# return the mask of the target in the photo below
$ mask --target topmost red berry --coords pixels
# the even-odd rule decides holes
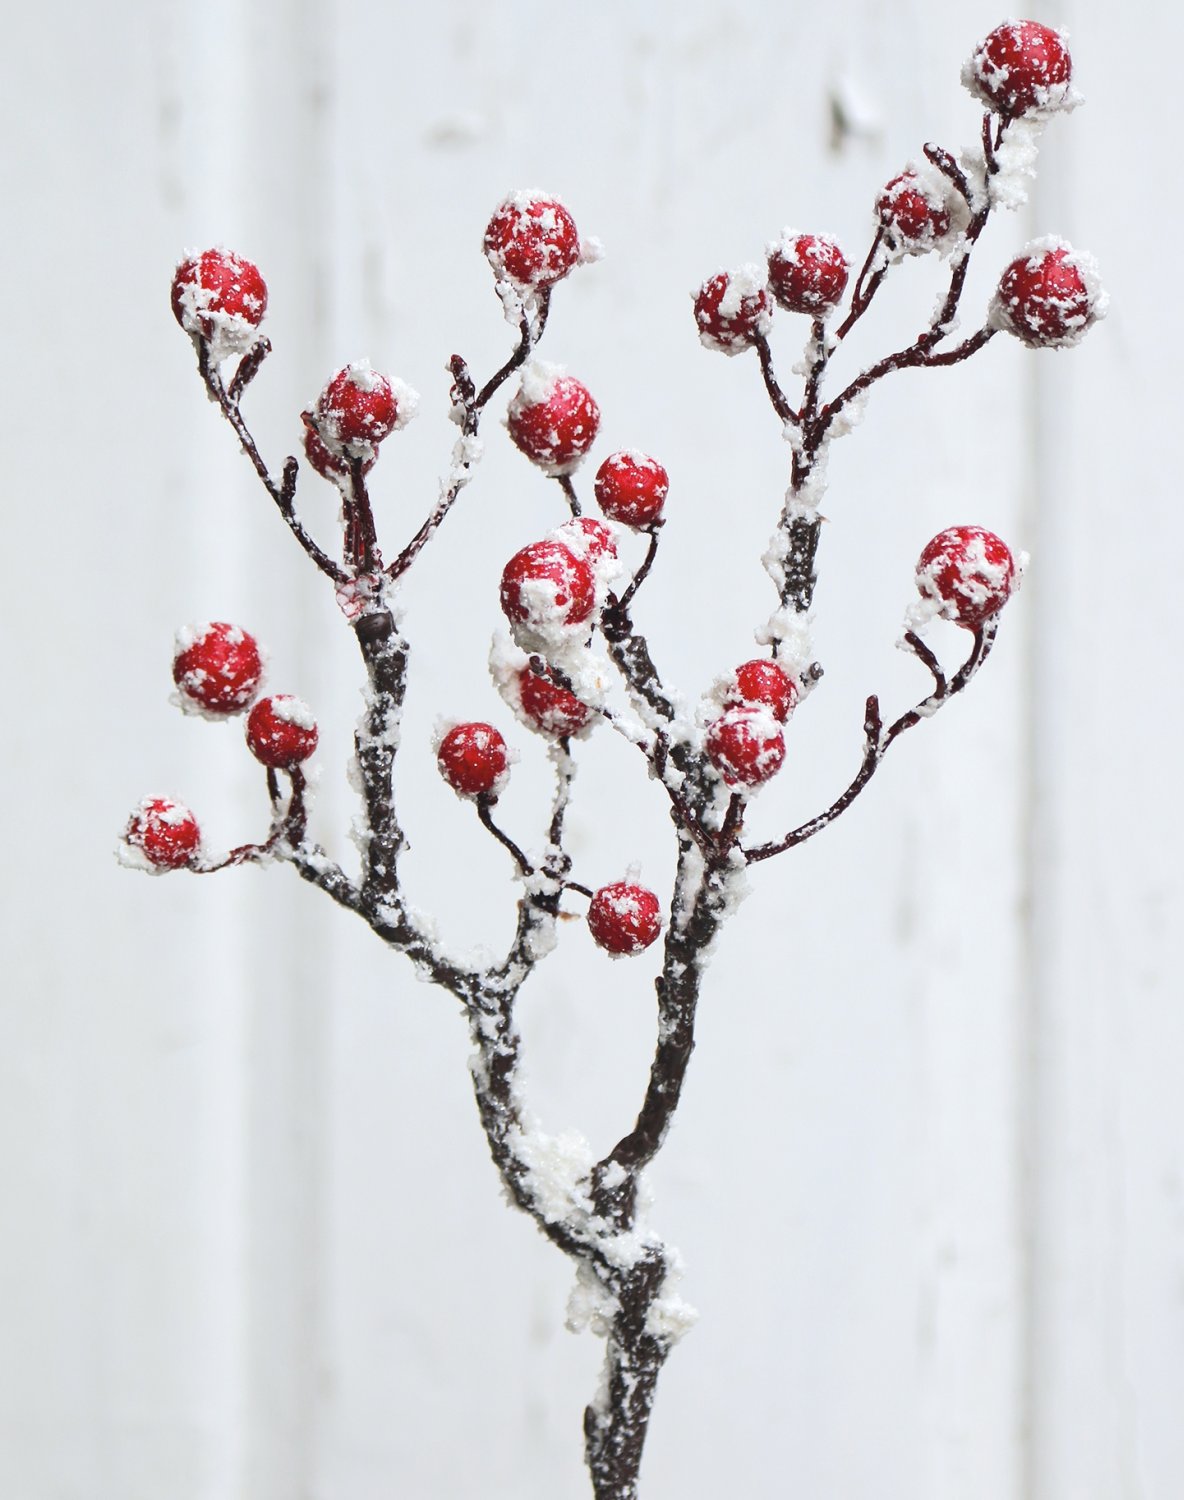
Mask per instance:
[[[213,249],[183,260],[175,272],[171,289],[171,303],[174,316],[185,331],[210,343],[216,358],[245,350],[250,344],[266,310],[268,289],[255,264],[230,252]]]
[[[1061,33],[1034,21],[1010,20],[996,27],[977,47],[962,69],[962,83],[991,109],[1009,118],[1034,110],[1045,111],[1068,107],[1079,101],[1071,93],[1071,59]]]
[[[513,194],[501,203],[490,220],[484,235],[484,251],[497,277],[506,279],[524,292],[551,286],[568,275],[581,259],[580,237],[572,216],[562,203],[539,190],[526,190]]]

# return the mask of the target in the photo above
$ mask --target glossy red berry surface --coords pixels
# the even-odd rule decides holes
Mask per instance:
[[[129,850],[138,853],[155,869],[162,871],[184,868],[192,863],[199,851],[201,835],[196,819],[188,808],[167,798],[150,798],[144,800],[129,821],[122,840]]]
[[[785,231],[780,240],[770,247],[768,257],[769,290],[779,305],[789,312],[818,317],[832,310],[842,298],[848,281],[849,265],[838,245],[826,237]]]
[[[1105,295],[1101,291],[1092,260],[1064,244],[1040,247],[1012,262],[1003,273],[992,306],[993,321],[1031,347],[1062,347],[1076,342],[1105,311]]]
[[[785,756],[784,739],[777,720],[769,709],[755,706],[739,706],[728,709],[708,727],[706,739],[708,759],[729,785],[758,786],[772,777],[782,766]]]
[[[1001,610],[1016,587],[1016,564],[1010,549],[996,534],[977,526],[955,526],[942,531],[927,544],[918,561],[916,579],[920,594],[939,603],[941,615],[966,628],[975,629]]]
[[[626,450],[612,454],[604,460],[597,472],[594,484],[595,498],[604,515],[615,522],[635,528],[650,527],[660,522],[669,488],[669,479],[666,469],[655,459],[638,451]]]
[[[559,541],[545,540],[527,545],[512,557],[503,571],[500,589],[501,606],[508,619],[515,623],[531,625],[578,624],[591,617],[595,606],[595,582],[589,562]]]
[[[701,342],[707,347],[733,356],[753,346],[758,336],[767,334],[771,326],[773,304],[760,269],[756,267],[746,267],[734,272],[721,272],[708,279],[694,295],[694,314]]]
[[[174,316],[185,331],[209,340],[220,336],[228,348],[245,348],[263,318],[267,304],[267,289],[263,277],[253,263],[231,252],[215,249],[184,260],[175,271],[171,289],[171,303]]]
[[[602,887],[592,897],[588,914],[588,923],[593,939],[600,948],[616,956],[634,955],[645,950],[657,939],[661,930],[661,911],[658,897],[647,889],[631,882],[621,881]]]
[[[537,364],[529,369],[508,408],[507,425],[512,440],[522,453],[546,473],[553,476],[570,474],[577,468],[594,442],[599,429],[600,410],[584,384],[553,367]]]
[[[386,377],[372,369],[367,361],[357,361],[336,372],[319,396],[316,407],[316,424],[323,445],[331,450],[368,457],[373,446],[381,442],[406,421],[414,411],[415,397],[405,390],[398,393]]]
[[[173,663],[173,678],[184,706],[202,712],[222,716],[240,712],[254,700],[262,678],[263,664],[257,641],[238,626],[223,622],[187,627],[178,632]]]
[[[919,253],[928,249],[951,229],[949,213],[938,196],[914,171],[908,170],[891,180],[880,193],[876,205],[877,215],[892,245],[909,253]]]
[[[798,695],[797,687],[783,668],[770,658],[757,658],[744,663],[736,669],[733,683],[725,701],[727,707],[751,706],[767,708],[779,723],[784,723],[795,705]]]
[[[497,797],[508,775],[509,755],[505,740],[495,726],[482,722],[467,722],[456,725],[445,734],[439,745],[437,755],[438,768],[445,781],[460,795],[474,798],[480,796]]]
[[[309,758],[315,751],[318,741],[318,729],[307,704],[293,695],[273,695],[259,700],[249,713],[246,729],[247,744],[252,753],[263,765],[273,769],[289,769]]]
[[[580,237],[571,214],[558,200],[542,192],[525,191],[509,196],[495,211],[484,234],[484,251],[496,275],[504,277],[524,291],[551,286],[569,274],[581,259]]]
[[[569,691],[553,681],[550,675],[539,674],[528,665],[520,671],[517,681],[518,692],[523,715],[538,732],[553,738],[565,738],[583,729],[591,720],[593,712]]]
[[[1070,55],[1060,34],[1053,29],[1031,20],[1012,20],[997,26],[978,46],[963,71],[963,82],[989,106],[1003,116],[1013,116],[1032,110],[1056,105],[1064,99],[1071,79],[1072,66]]]

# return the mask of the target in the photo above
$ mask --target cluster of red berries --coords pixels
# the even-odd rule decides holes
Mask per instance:
[[[494,726],[483,722],[465,722],[451,727],[441,738],[437,751],[437,762],[441,775],[458,795],[475,800],[495,801],[506,783],[511,756],[503,736]],[[662,926],[659,898],[653,892],[628,879],[601,887],[591,897],[587,918],[594,943],[614,957],[629,956],[645,951],[657,938]]]
[[[723,713],[708,725],[705,744],[709,761],[728,785],[751,788],[762,785],[780,770],[786,754],[782,726],[786,723],[798,699],[798,686],[779,664],[772,659],[759,658],[744,663],[734,670],[723,699]]]
[[[184,711],[223,721],[250,708],[245,727],[246,744],[257,760],[267,768],[292,771],[315,752],[319,731],[306,703],[286,693],[258,698],[263,676],[263,653],[254,637],[240,627],[223,621],[182,628],[177,634],[172,671],[178,702]],[[147,798],[132,816],[122,837],[125,847],[140,854],[150,867],[163,871],[193,865],[199,857],[200,831],[192,812],[167,798]]]
[[[417,410],[418,395],[401,381],[385,377],[361,359],[338,370],[327,383],[310,412],[304,413],[306,458],[317,473],[331,480],[347,474],[351,460],[361,458],[367,471],[377,459],[377,445],[408,422]],[[267,307],[267,287],[256,265],[229,251],[212,249],[182,261],[174,275],[170,297],[175,317],[187,333],[204,342],[217,359],[248,348]]]

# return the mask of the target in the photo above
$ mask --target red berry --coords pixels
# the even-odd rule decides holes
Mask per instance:
[[[175,272],[171,289],[171,303],[174,316],[187,333],[218,344],[222,353],[241,351],[248,346],[265,313],[267,302],[266,284],[256,266],[248,260],[227,251],[212,249],[182,261]]]
[[[240,712],[254,699],[262,678],[263,665],[257,641],[241,628],[225,622],[186,627],[177,633],[172,677],[180,693],[182,706],[190,710],[223,716]]]
[[[911,254],[927,252],[950,228],[950,216],[941,197],[910,168],[893,179],[881,191],[876,204],[876,212],[893,248]]]
[[[581,516],[573,519],[556,528],[556,534],[579,555],[585,557],[593,566],[603,558],[614,559],[618,556],[616,543],[610,528],[593,518]]]
[[[504,785],[508,775],[509,755],[505,740],[496,728],[486,723],[471,722],[456,725],[445,734],[438,747],[437,760],[441,775],[459,795],[473,798],[481,796],[496,797]]]
[[[1107,301],[1092,257],[1052,239],[1031,244],[1024,255],[1010,264],[1002,275],[992,305],[992,322],[1015,336],[1032,348],[1068,346],[1078,341],[1094,322],[1105,315]]]
[[[306,458],[315,471],[323,477],[332,481],[349,473],[348,461],[328,449],[317,432],[315,421],[311,413],[305,413],[303,417],[305,425],[303,444]],[[370,472],[377,459],[377,454],[372,451],[363,464],[363,473]]]
[[[485,231],[484,250],[496,276],[506,278],[524,291],[551,286],[568,275],[581,259],[581,247],[578,231],[570,213],[559,201],[539,191],[522,191],[508,197],[497,208]]]
[[[997,26],[977,47],[963,69],[962,78],[965,85],[991,108],[1005,116],[1015,116],[1030,110],[1052,108],[1064,103],[1071,77],[1071,57],[1059,32],[1034,21],[1012,20]]]
[[[520,671],[517,681],[522,713],[534,728],[544,735],[555,738],[566,738],[584,728],[592,718],[592,711],[569,691],[553,681],[549,674],[543,676],[527,666]]]
[[[596,474],[594,485],[595,497],[602,511],[610,520],[635,528],[649,527],[660,523],[669,487],[668,473],[658,461],[643,453],[633,450],[625,450],[613,454],[604,460]]]
[[[139,864],[135,851],[158,871],[179,869],[192,864],[199,851],[200,831],[195,817],[186,807],[167,798],[144,799],[129,821],[123,836],[123,843],[131,857],[127,862]]]
[[[661,928],[661,912],[658,897],[649,890],[631,882],[623,881],[604,886],[595,892],[589,907],[588,922],[593,939],[598,946],[614,956],[634,955],[649,947],[658,938]]]
[[[600,419],[599,407],[585,386],[556,367],[537,362],[525,372],[520,388],[508,406],[507,423],[511,438],[520,451],[546,473],[555,476],[570,474],[579,466],[597,436]]]
[[[769,247],[768,260],[769,288],[776,301],[786,311],[818,317],[832,310],[841,299],[847,285],[849,265],[838,245],[828,238],[784,230],[780,239]]]
[[[978,526],[955,526],[942,531],[927,544],[918,561],[916,579],[921,595],[940,603],[940,615],[966,628],[975,629],[1000,611],[1016,587],[1016,567],[1012,553],[997,535]]]
[[[316,406],[316,425],[323,445],[331,451],[355,457],[372,457],[374,446],[410,420],[416,408],[418,397],[399,381],[397,390],[390,380],[372,369],[368,361],[356,361],[336,372],[319,396]]]
[[[782,766],[785,756],[784,739],[775,717],[767,707],[739,706],[728,709],[707,728],[706,745],[709,760],[729,785],[757,786],[771,778]]]
[[[785,723],[797,700],[798,690],[792,679],[773,659],[759,658],[744,663],[735,670],[733,685],[724,701],[727,708],[745,706],[766,707],[779,723]]]
[[[307,704],[293,695],[274,695],[259,700],[249,713],[246,729],[247,744],[252,754],[264,765],[273,769],[291,769],[312,755],[318,743],[317,727]]]
[[[590,564],[560,541],[545,540],[527,545],[512,557],[503,571],[500,589],[501,608],[511,622],[537,627],[555,624],[574,625],[587,620],[595,608],[595,582]]]
[[[706,347],[731,355],[737,354],[752,346],[758,337],[769,332],[773,305],[759,267],[746,266],[734,272],[721,272],[707,280],[694,295],[694,311],[701,341]]]

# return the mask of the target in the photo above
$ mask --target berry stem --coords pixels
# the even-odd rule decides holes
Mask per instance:
[[[926,698],[904,713],[886,730],[882,728],[878,699],[875,695],[868,698],[865,713],[865,749],[859,771],[847,788],[827,809],[778,840],[743,850],[746,863],[752,864],[765,860],[807,841],[835,821],[854,801],[870,781],[887,751],[899,736],[933,714],[968,685],[989,654],[995,638],[997,620],[993,618],[976,630],[970,654],[952,679],[947,680],[929,649],[910,631],[905,639],[909,647],[930,670],[935,680],[934,690]]]
[[[572,518],[578,518],[583,512],[571,476],[567,474],[555,475],[558,484],[564,493]]]
[[[923,148],[926,158],[952,183],[969,207],[974,211],[974,200],[971,187],[965,175],[951,154],[943,148],[928,142]]]
[[[758,353],[763,380],[773,408],[783,425],[799,425],[802,417],[790,406],[786,396],[775,375],[772,353],[767,336],[757,331],[753,338],[753,343]]]
[[[524,312],[519,325],[520,335],[518,344],[508,360],[487,382],[473,401],[472,406],[479,413],[498,390],[525,362],[543,335],[550,310],[550,288],[546,287],[537,292],[537,310],[533,322],[528,312]]]
[[[367,671],[369,686],[365,716],[355,736],[355,751],[366,811],[367,834],[362,892],[367,908],[376,910],[397,887],[397,859],[406,842],[393,807],[392,775],[405,690],[409,648],[397,630],[389,608],[375,608],[363,614],[353,627]]]
[[[349,494],[343,494],[343,511],[345,522],[345,558],[347,565],[356,577],[373,577],[382,567],[371,503],[365,479],[366,460],[360,456],[353,456],[349,463]]]
[[[519,846],[502,830],[493,822],[490,799],[486,796],[476,798],[477,815],[480,822],[511,855],[517,864],[520,871],[525,877],[534,873],[533,867]]]
[[[386,570],[391,580],[401,577],[415,560],[448,514],[465,485],[470,481],[477,458],[473,445],[479,431],[481,413],[490,399],[529,356],[542,337],[550,307],[550,288],[539,293],[535,319],[524,313],[519,326],[519,341],[509,359],[487,382],[478,394],[468,366],[462,356],[454,355],[448,364],[453,380],[452,399],[454,412],[459,418],[462,435],[455,448],[451,470],[438,502],[415,535]]]
[[[628,613],[629,607],[638,590],[648,576],[656,558],[660,528],[663,523],[659,521],[648,528],[648,543],[646,555],[634,576],[619,599],[611,595],[605,613],[612,611],[624,624],[627,633],[630,628]]]
[[[273,479],[243,418],[236,399],[232,399],[224,386],[219,370],[210,362],[208,341],[197,339],[199,372],[210,396],[217,404],[239,439],[242,448],[296,539],[320,571],[339,585],[347,582],[347,575],[316,543],[296,516],[294,507],[297,461],[290,457],[285,461],[282,483],[278,484]],[[250,358],[249,353],[240,365],[239,373]]]
[[[887,272],[887,262],[881,262],[881,252],[884,242],[884,230],[882,224],[878,229],[856,280],[847,317],[834,332],[833,339],[836,344],[842,341],[868,309]]]
[[[245,389],[255,377],[267,357],[272,351],[272,347],[267,337],[262,337],[245,353],[239,362],[227,393],[229,401],[237,406]]]

